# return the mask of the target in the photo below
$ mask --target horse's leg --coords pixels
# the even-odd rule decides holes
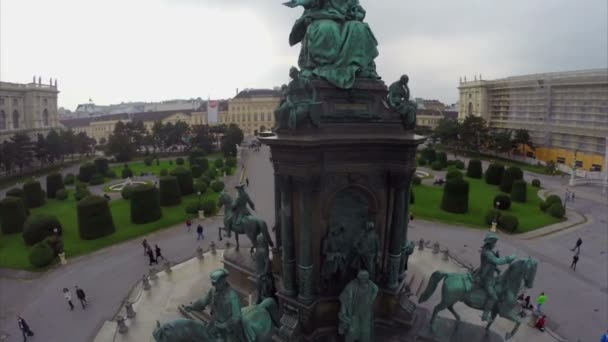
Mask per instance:
[[[456,320],[455,329],[456,330],[457,330],[460,324],[461,319],[457,312],[454,310],[453,305],[449,305],[451,306],[448,306],[448,310],[452,313]]]
[[[239,251],[240,246],[239,241],[239,235],[236,231],[235,233],[236,247],[236,251]]]
[[[490,327],[493,323],[498,313],[492,312],[491,317],[487,324],[485,328],[486,332],[486,336],[487,335]]]
[[[505,340],[507,340],[511,338],[517,331],[521,323],[520,317],[518,315],[515,311],[516,310],[512,310],[510,313],[505,316],[502,316],[516,323],[514,327],[511,332],[507,332],[505,335]]]
[[[431,332],[435,333],[435,329],[434,325],[437,314],[442,311],[446,309],[449,305],[445,303],[443,297],[442,300],[439,304],[434,307],[430,322],[430,326]]]

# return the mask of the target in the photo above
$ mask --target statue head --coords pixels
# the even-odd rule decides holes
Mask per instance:
[[[370,221],[366,223],[366,231],[373,231],[375,229],[375,225],[374,222]]]
[[[400,81],[403,85],[407,85],[409,81],[409,79],[408,75],[405,74],[401,76]]]
[[[260,246],[265,246],[266,244],[265,239],[263,234],[258,234],[256,238],[257,245]]]
[[[491,233],[487,233],[485,238],[484,239],[484,247],[488,246],[486,247],[494,248],[498,240],[498,236],[494,233],[490,232]]]
[[[365,270],[360,270],[357,275],[357,279],[359,284],[366,284],[370,279],[369,272]]]
[[[300,72],[299,71],[297,68],[292,66],[290,69],[289,74],[289,76],[293,79],[297,78]]]
[[[229,273],[227,270],[222,268],[214,271],[211,273],[210,277],[212,285],[218,290],[224,289],[228,285],[227,280],[227,275],[228,277]]]

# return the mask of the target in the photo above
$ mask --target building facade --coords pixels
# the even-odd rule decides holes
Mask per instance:
[[[38,82],[34,82],[26,84],[0,82],[0,142],[7,140],[16,133],[22,132],[28,134],[33,140],[40,133],[45,135],[53,128],[59,128],[57,100],[58,95],[57,82],[49,81],[49,84],[42,84],[41,79],[38,77]]]
[[[547,162],[551,161],[591,171],[604,171],[606,149],[608,136],[608,69],[576,71],[520,76],[494,80],[475,79],[469,82],[461,81],[459,86],[460,96],[459,120],[463,120],[467,115],[482,116],[493,129],[525,129],[529,131],[536,148],[525,150],[527,156]]]
[[[240,127],[245,135],[254,135],[257,133],[272,129],[275,125],[274,110],[278,107],[281,96],[279,90],[265,89],[247,89],[240,92],[233,98],[228,101],[228,112],[220,112],[219,119],[219,123],[228,125],[234,123]]]
[[[449,119],[457,120],[458,116],[458,112],[445,110],[429,109],[418,109],[416,116],[416,126],[423,126],[427,127],[431,129],[435,129],[438,125],[440,120],[444,118]]]

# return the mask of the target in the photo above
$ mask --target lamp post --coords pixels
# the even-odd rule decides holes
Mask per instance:
[[[497,230],[498,212],[498,211],[500,207],[500,202],[497,201],[495,204],[495,212],[494,217],[491,228],[491,232],[496,232]]]

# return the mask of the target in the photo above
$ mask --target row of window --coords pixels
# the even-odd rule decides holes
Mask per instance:
[[[20,115],[18,111],[14,110],[12,114],[12,128],[15,129],[19,129],[20,127]],[[0,110],[0,130],[5,130],[8,128],[7,125],[7,116],[4,110]],[[49,115],[47,109],[44,109],[42,115],[43,126],[49,126]]]
[[[597,164],[592,164],[590,170],[590,171],[595,172],[601,172],[602,170],[602,166]],[[575,167],[578,168],[582,169],[584,166],[583,161],[575,161]],[[557,163],[560,164],[565,164],[566,161],[564,157],[558,157],[557,159]]]
[[[224,117],[223,120],[226,122],[247,122],[268,121],[272,121],[272,114],[270,113],[260,113],[259,115],[254,113],[255,114],[232,115],[228,117]]]
[[[17,106],[19,102],[19,98],[12,98],[12,104],[13,106]],[[0,97],[0,106],[6,105],[6,99],[2,97]],[[44,98],[43,100],[43,104],[46,105],[48,104],[48,99]]]

